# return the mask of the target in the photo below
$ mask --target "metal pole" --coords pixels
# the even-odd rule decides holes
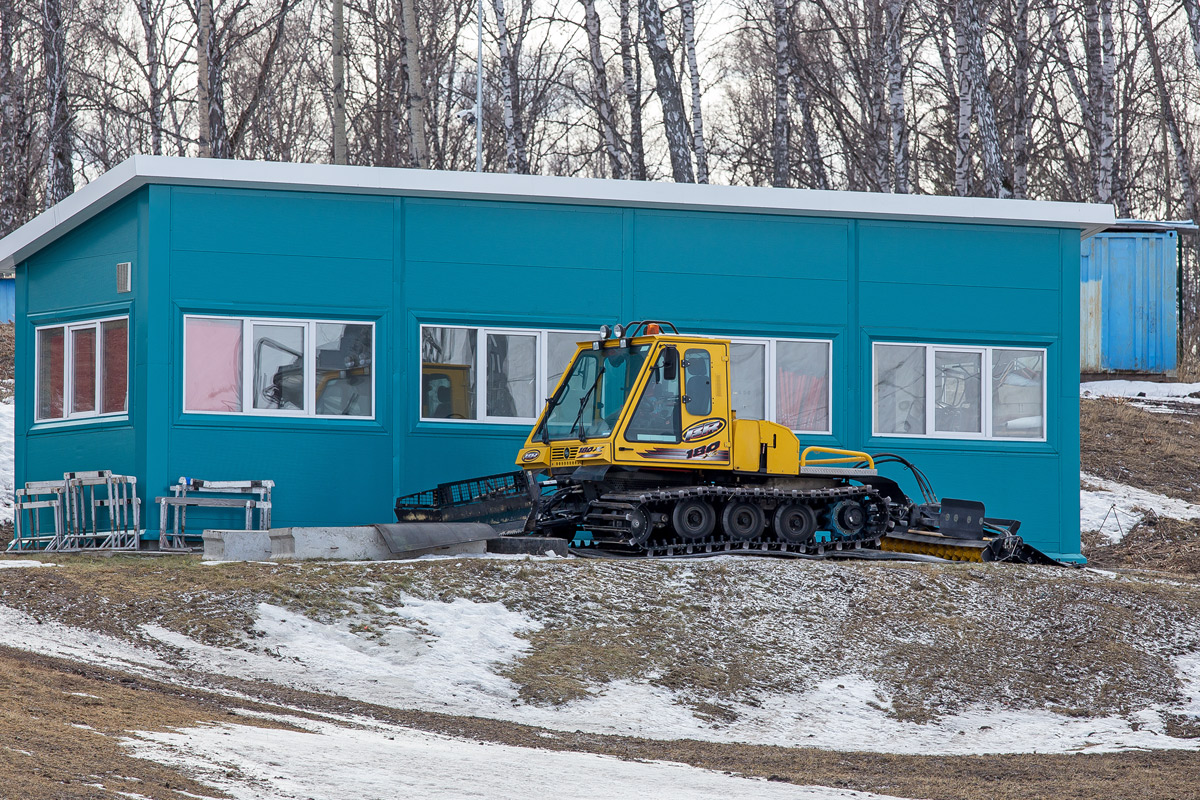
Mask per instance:
[[[483,166],[482,143],[482,130],[483,126],[482,119],[483,112],[482,103],[483,86],[482,69],[483,45],[483,0],[478,0],[477,9],[478,32],[477,41],[477,92],[475,113],[476,121],[476,172],[482,172]]]

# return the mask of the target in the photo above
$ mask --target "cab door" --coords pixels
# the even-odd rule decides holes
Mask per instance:
[[[636,390],[632,412],[620,433],[615,460],[624,463],[656,463],[680,467],[727,467],[730,463],[728,416],[727,364],[724,344],[691,344],[673,342],[660,345]]]
[[[732,433],[729,422],[728,360],[727,347],[724,343],[680,344],[680,373],[682,381],[681,414],[681,445],[686,449],[688,462],[706,466],[728,466],[730,462],[730,442]]]

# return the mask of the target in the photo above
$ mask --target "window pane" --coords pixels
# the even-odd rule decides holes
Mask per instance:
[[[291,325],[254,324],[252,330],[253,408],[260,409],[303,410],[304,404],[304,327]]]
[[[826,431],[830,429],[829,404],[829,353],[831,344],[827,342],[799,342],[779,341],[776,347],[777,375],[776,394],[777,422],[793,430],[808,431]]]
[[[992,368],[992,435],[998,437],[1031,438],[1043,438],[1045,434],[1043,401],[1044,395],[1044,351],[1035,350],[998,349],[993,351]]]
[[[583,333],[548,332],[547,337],[547,383],[544,396],[549,397],[553,392],[575,353],[577,342],[587,340],[590,335]]]
[[[102,413],[121,413],[127,411],[128,359],[128,319],[106,321],[101,324],[103,356],[102,369]]]
[[[934,429],[939,432],[982,433],[981,385],[982,375],[982,354],[946,351],[935,351],[934,399],[935,407]]]
[[[42,329],[38,331],[38,354],[37,377],[38,394],[37,403],[37,418],[42,420],[47,419],[61,419],[64,414],[64,348],[65,340],[64,327]]]
[[[423,327],[421,346],[422,368],[422,417],[445,419],[476,419],[476,374],[477,330],[439,327]]]
[[[877,345],[874,350],[874,388],[876,433],[925,434],[925,347],[918,346]]]
[[[235,319],[185,318],[185,347],[184,408],[190,411],[242,412],[241,388],[242,380],[242,321]]]
[[[373,327],[368,324],[352,324],[318,323],[316,327],[316,380],[315,413],[321,415],[371,416],[373,412],[373,367],[372,363]]]
[[[488,334],[487,339],[487,390],[486,407],[488,416],[502,417],[531,418],[535,416],[537,337],[532,335]]]
[[[72,398],[71,413],[81,413],[94,412],[96,408],[96,327],[71,329]]]
[[[641,397],[626,430],[626,438],[631,441],[654,442],[678,442],[680,437],[680,404],[679,371],[677,363],[674,370],[665,369],[667,362],[678,357],[674,348],[666,348],[661,354],[649,376]],[[673,371],[673,379],[668,380],[667,375]]]
[[[732,343],[730,349],[731,373],[731,405],[739,419],[765,419],[765,381],[766,377],[765,362],[766,346],[761,344]]]
[[[696,416],[706,416],[712,412],[711,361],[708,351],[691,349],[686,351],[685,358],[686,364],[685,369],[686,381],[684,393],[687,398],[686,408],[689,414]]]

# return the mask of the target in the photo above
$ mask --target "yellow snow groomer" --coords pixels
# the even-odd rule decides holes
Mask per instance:
[[[982,502],[937,499],[921,471],[899,456],[817,447],[802,448],[788,427],[765,420],[737,419],[731,408],[732,393],[728,339],[681,334],[669,322],[645,321],[603,330],[598,340],[581,343],[516,459],[534,486],[534,507],[525,526],[528,533],[578,540],[578,531],[587,531],[592,547],[633,555],[690,555],[723,552],[754,552],[817,558],[832,553],[868,557],[925,556],[969,561],[1048,560],[1015,535],[1019,522],[986,518]],[[923,495],[923,503],[912,502],[895,481],[877,474],[881,463],[898,463],[911,470]]]

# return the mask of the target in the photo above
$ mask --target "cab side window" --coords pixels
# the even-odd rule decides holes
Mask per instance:
[[[711,356],[707,350],[697,349],[690,349],[685,352],[683,363],[685,378],[684,398],[688,414],[695,416],[708,416],[712,410]]]
[[[651,369],[641,397],[626,429],[626,437],[629,441],[675,443],[680,440],[680,386],[677,351],[672,347],[662,351],[659,358]]]

